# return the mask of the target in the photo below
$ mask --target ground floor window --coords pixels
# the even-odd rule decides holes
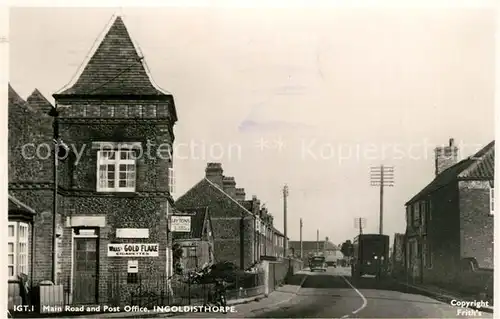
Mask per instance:
[[[28,274],[28,250],[29,226],[27,223],[19,222],[8,222],[8,249],[7,253],[8,273],[8,277],[13,279],[17,277],[20,273]]]

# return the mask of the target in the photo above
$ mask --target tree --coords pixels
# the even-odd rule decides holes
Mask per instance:
[[[341,246],[341,251],[345,257],[352,257],[354,249],[352,242],[350,240],[346,240]]]

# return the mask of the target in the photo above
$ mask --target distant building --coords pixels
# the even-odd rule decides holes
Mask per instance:
[[[406,264],[408,273],[411,279],[417,282],[440,283],[447,283],[454,282],[462,270],[469,268],[493,269],[493,254],[494,178],[494,140],[475,154],[457,163],[458,149],[451,138],[448,146],[435,148],[435,178],[424,188],[406,203]]]
[[[332,256],[336,254],[339,249],[338,247],[326,238],[325,240],[315,241],[302,241],[303,253],[303,259],[306,260],[310,256],[316,253],[321,253],[327,256]],[[300,241],[289,241],[288,247],[296,258],[300,258]]]
[[[184,209],[181,213],[176,213],[175,215],[189,216],[191,220],[190,226],[192,231],[188,232],[172,232],[173,242],[179,244],[183,251],[183,257],[182,259],[183,269],[188,271],[198,269],[207,264],[213,263],[214,259],[214,251],[213,228],[210,213],[207,207],[199,207],[201,208]]]

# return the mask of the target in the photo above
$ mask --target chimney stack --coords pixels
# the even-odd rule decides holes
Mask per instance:
[[[235,178],[233,177],[228,177],[224,176],[223,179],[223,191],[233,198],[236,199],[236,185]]]
[[[449,141],[448,146],[438,147],[435,148],[435,175],[438,175],[448,168],[456,164],[458,159],[458,148],[455,144],[453,138],[450,138]]]
[[[236,188],[235,190],[236,200],[239,201],[245,201],[246,196],[245,189],[243,188]]]
[[[221,163],[209,163],[207,164],[206,173],[206,178],[218,186],[222,189],[223,187],[223,171]]]
[[[260,216],[260,201],[255,194],[254,196],[253,194],[252,199],[252,213],[256,216]]]

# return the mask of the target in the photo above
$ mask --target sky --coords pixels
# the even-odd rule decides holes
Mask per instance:
[[[448,143],[449,138],[454,138],[460,149],[460,158],[465,158],[494,139],[494,103],[495,13],[492,9],[462,8],[405,9],[303,8],[276,9],[198,8],[28,8],[11,8],[9,25],[10,63],[10,84],[24,99],[36,88],[52,101],[51,95],[70,82],[96,40],[114,15],[120,13],[131,36],[141,49],[156,84],[174,95],[179,120],[175,126],[177,198],[203,178],[207,162],[222,162],[225,176],[234,176],[238,187],[244,187],[248,198],[255,194],[274,216],[275,226],[283,231],[283,185],[288,184],[288,235],[291,240],[299,240],[299,219],[303,218],[303,240],[316,240],[316,232],[338,244],[357,235],[354,218],[366,218],[365,233],[377,233],[379,225],[379,189],[370,185],[370,167],[382,165],[394,167],[394,187],[386,188],[384,194],[384,233],[390,235],[405,232],[405,203],[434,178],[434,147]]]

